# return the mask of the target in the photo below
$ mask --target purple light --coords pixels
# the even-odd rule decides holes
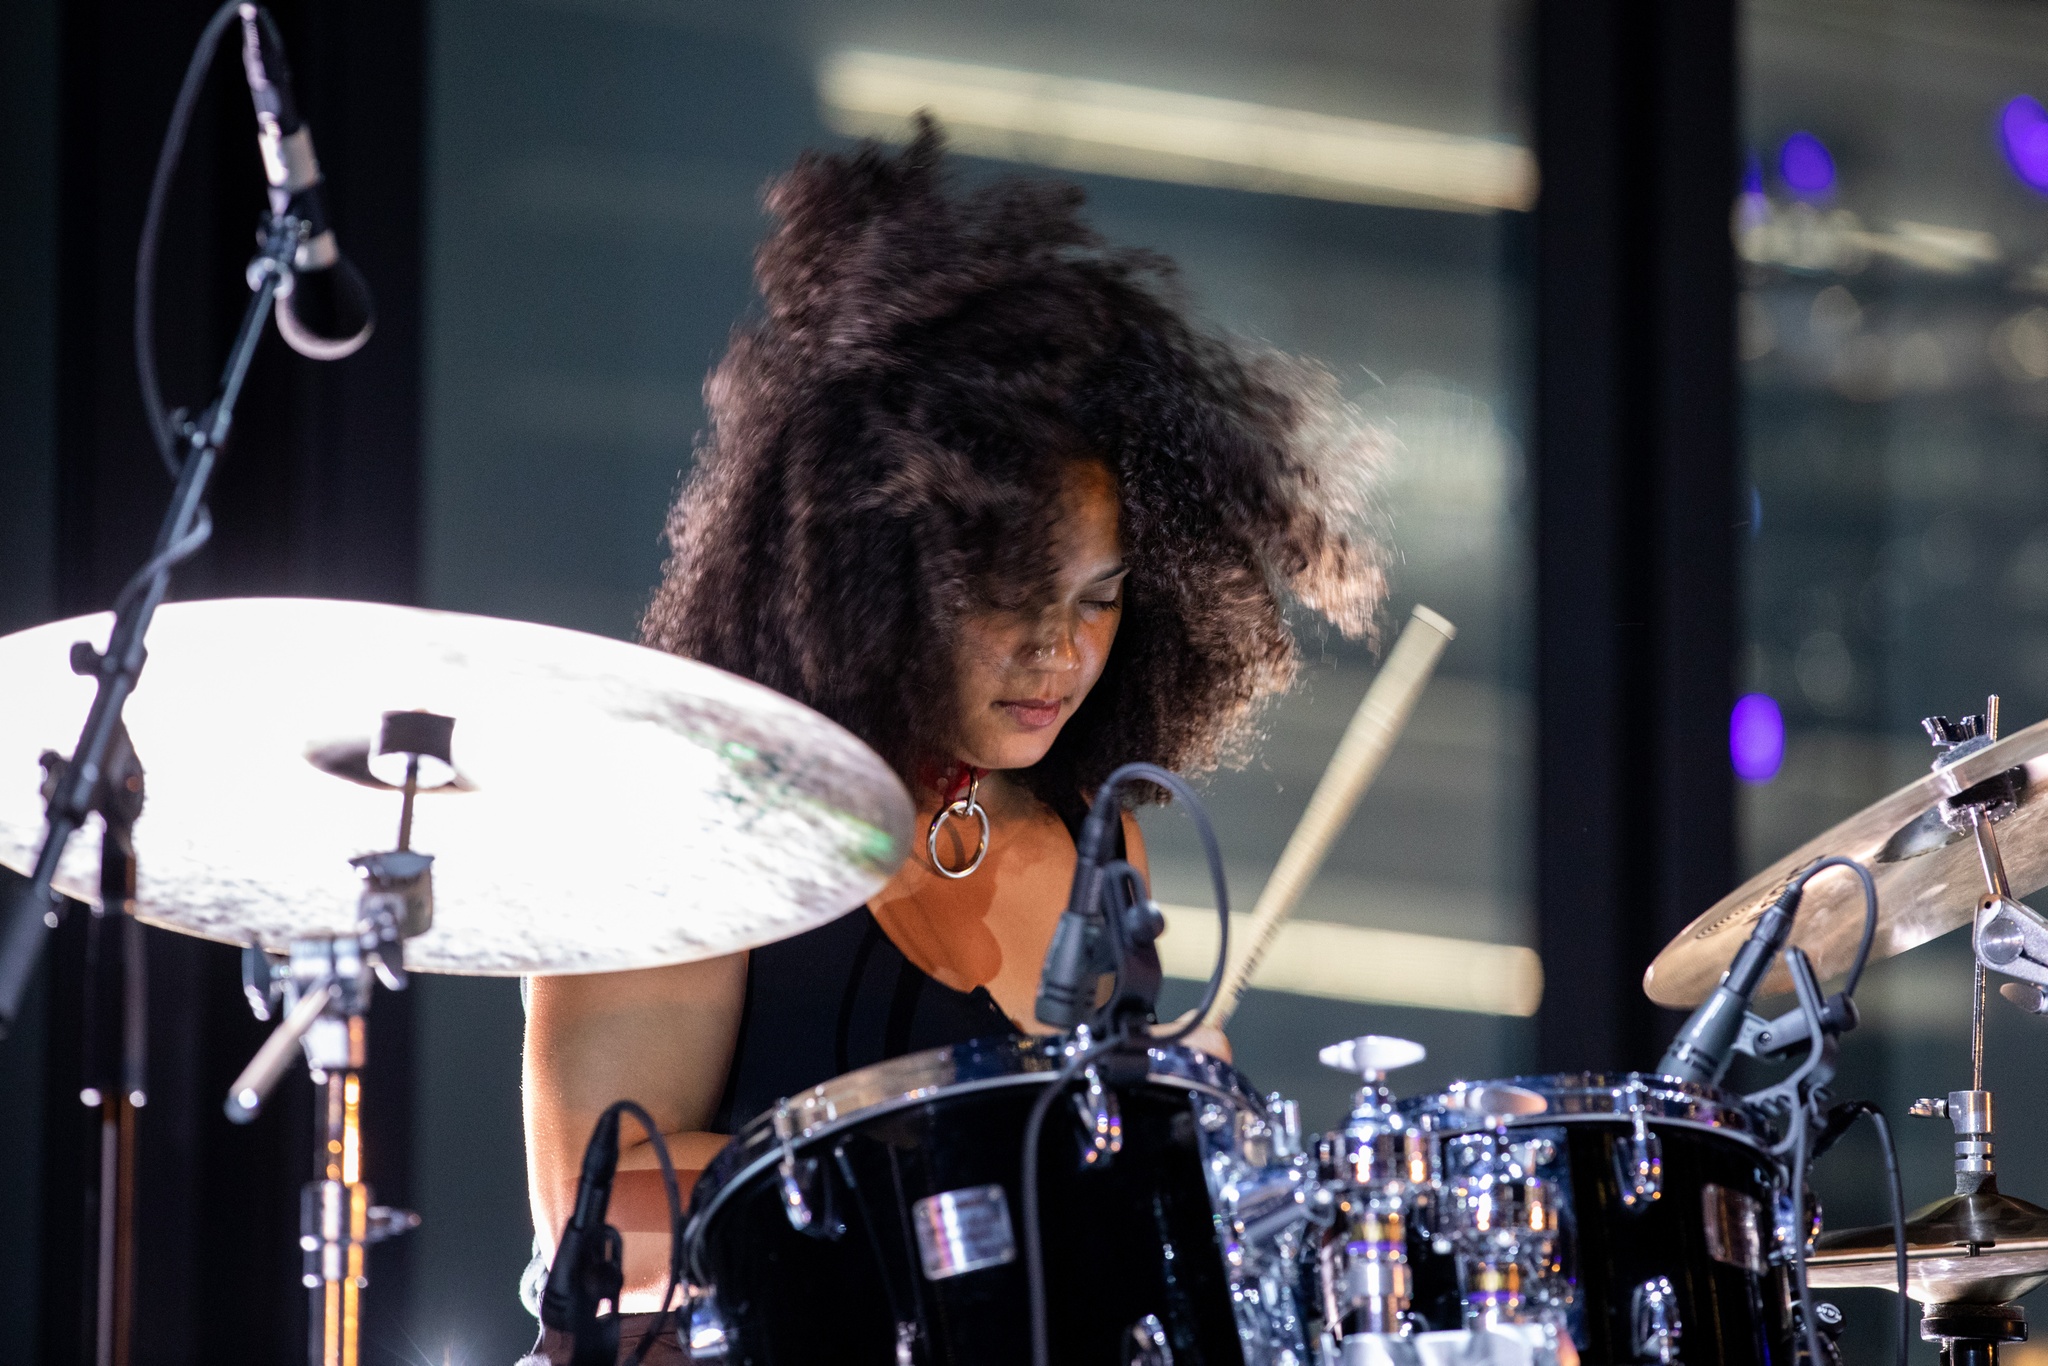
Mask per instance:
[[[1742,193],[1761,195],[1765,192],[1763,170],[1756,152],[1752,151],[1747,154],[1742,181]]]
[[[1820,196],[1832,189],[1836,176],[1834,159],[1820,139],[1808,132],[1798,131],[1787,137],[1780,150],[1779,171],[1784,183],[1793,191],[1803,196]]]
[[[1752,693],[1739,698],[1732,710],[1729,729],[1729,744],[1731,761],[1736,774],[1745,781],[1760,784],[1770,782],[1779,770],[1784,754],[1784,724],[1779,706],[1768,694]]]
[[[2010,165],[2019,179],[2037,192],[2048,193],[2048,112],[2038,100],[2029,95],[2020,95],[2009,101],[2003,109],[2000,121],[2003,150]]]

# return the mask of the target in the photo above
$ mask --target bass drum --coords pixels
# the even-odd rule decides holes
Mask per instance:
[[[909,1055],[826,1082],[753,1121],[718,1155],[694,1189],[685,1245],[695,1300],[688,1337],[694,1358],[751,1366],[1024,1366],[1031,1358],[1022,1192],[1022,1137],[1031,1107],[1071,1057],[1068,1040],[1001,1038]],[[1132,1075],[1115,1077],[1109,1057],[1052,1106],[1041,1134],[1039,1177],[1051,1360],[1069,1366],[1282,1366],[1305,1361],[1292,1274],[1308,1179],[1262,1102],[1225,1063],[1173,1046],[1122,1062]]]
[[[1717,1090],[1645,1074],[1563,1074],[1479,1084],[1521,1088],[1545,1098],[1544,1112],[1504,1119],[1506,1141],[1525,1157],[1556,1218],[1547,1287],[1531,1284],[1532,1299],[1549,1294],[1584,1362],[1593,1365],[1683,1361],[1686,1366],[1768,1366],[1795,1361],[1793,1291],[1786,1246],[1789,1210],[1781,1210],[1779,1169],[1765,1148],[1754,1119],[1738,1098]],[[1468,1293],[1449,1243],[1443,1193],[1483,1136],[1484,1123],[1453,1092],[1401,1101],[1400,1109],[1425,1135],[1437,1193],[1410,1241],[1415,1313],[1428,1329],[1456,1329],[1466,1325]]]

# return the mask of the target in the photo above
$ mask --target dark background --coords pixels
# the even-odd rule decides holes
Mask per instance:
[[[1449,1076],[1469,1035],[1474,1054],[1545,1068],[1649,1066],[1669,1030],[1635,988],[1647,956],[1734,878],[1734,797],[1722,747],[1735,652],[1736,403],[1727,187],[1736,181],[1735,15],[1728,5],[1660,7],[1558,1],[1508,13],[1534,82],[1528,105],[1546,186],[1536,214],[1456,221],[1243,196],[1231,202],[1342,255],[1353,231],[1401,276],[1496,260],[1510,279],[1506,388],[1526,394],[1508,422],[1528,435],[1534,594],[1469,667],[1533,676],[1534,933],[1552,983],[1532,1041],[1482,1041],[1492,1021],[1379,1010],[1371,1025],[1430,1037]],[[302,593],[453,605],[625,631],[651,555],[572,496],[520,515],[451,506],[421,451],[466,434],[430,431],[424,384],[504,390],[530,318],[552,317],[562,346],[652,326],[648,271],[690,271],[688,289],[662,291],[661,336],[690,339],[664,360],[677,375],[699,374],[747,297],[744,250],[760,220],[723,209],[821,135],[798,58],[738,22],[676,46],[659,88],[666,122],[626,131],[627,144],[700,183],[735,178],[732,192],[637,209],[689,234],[681,252],[626,242],[608,259],[617,289],[554,299],[509,274],[503,227],[486,213],[430,216],[427,164],[449,185],[488,166],[477,151],[520,131],[443,109],[431,141],[428,92],[472,89],[511,56],[484,44],[434,49],[430,29],[453,11],[385,0],[278,4],[344,242],[377,290],[379,333],[357,358],[318,367],[265,340],[214,499],[216,541],[177,581],[177,594]],[[187,3],[17,1],[0,14],[5,192],[0,199],[0,630],[102,608],[146,547],[167,488],[143,428],[128,338],[135,234],[162,123],[205,8]],[[153,1086],[143,1125],[139,1362],[292,1359],[303,1332],[292,1241],[309,1111],[302,1082],[248,1130],[226,1125],[218,1098],[263,1033],[241,1006],[232,951],[152,932]],[[370,1361],[503,1361],[516,1349],[521,1315],[508,1296],[530,1232],[521,1191],[470,1177],[516,1169],[518,1001],[512,983],[431,978],[375,1006],[368,1170],[381,1199],[421,1209],[425,1228],[374,1253]],[[0,1362],[76,1360],[82,1135],[76,1096],[76,918],[50,945],[35,1003],[0,1059]],[[240,277],[260,199],[245,93],[231,52],[214,70],[167,222],[158,311],[166,388],[177,402],[203,395],[245,299]],[[543,462],[601,458],[576,443],[594,425],[670,433],[694,392],[612,387],[596,373],[582,390],[525,396],[528,429],[556,439],[494,447],[495,480],[544,480]],[[465,567],[517,559],[552,541],[619,547],[595,594],[564,600],[547,576],[465,578]],[[1357,1033],[1357,1009],[1312,1003],[1274,1014],[1255,997],[1240,1023],[1241,1055]],[[1175,188],[1141,189],[1090,177],[1101,221],[1182,253]],[[557,17],[546,66],[602,84],[626,78],[585,22]],[[420,301],[455,294],[471,299],[498,343],[435,354]],[[579,117],[575,82],[533,89],[526,114],[551,130]],[[674,157],[677,122],[727,150],[724,170]],[[604,168],[570,160],[542,169],[605,196]],[[429,507],[496,543],[428,537]],[[673,485],[673,460],[634,494],[657,510]]]

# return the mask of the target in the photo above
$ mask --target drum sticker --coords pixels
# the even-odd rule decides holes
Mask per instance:
[[[1000,1185],[992,1184],[946,1192],[916,1201],[912,1206],[912,1218],[925,1275],[935,1281],[1015,1260],[1015,1244],[1005,1192]]]
[[[1760,1274],[1766,1270],[1759,1202],[1749,1195],[1709,1182],[1701,1189],[1707,1250],[1714,1260]]]

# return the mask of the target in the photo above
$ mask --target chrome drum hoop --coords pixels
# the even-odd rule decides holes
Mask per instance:
[[[728,1196],[781,1157],[785,1146],[797,1150],[888,1113],[939,1099],[997,1087],[1048,1084],[1072,1060],[1075,1043],[1071,1036],[1027,1037],[1014,1035],[989,1037],[894,1058],[823,1082],[754,1117],[717,1155],[695,1184],[686,1232],[686,1264],[694,1267],[702,1233]],[[1249,1116],[1265,1117],[1265,1103],[1231,1065],[1181,1045],[1148,1049],[1147,1083],[1188,1092]]]
[[[1477,1084],[1511,1086],[1539,1094],[1549,1103],[1541,1113],[1505,1118],[1505,1126],[1514,1128],[1599,1121],[1629,1123],[1639,1114],[1652,1124],[1678,1126],[1718,1133],[1761,1152],[1768,1150],[1763,1117],[1737,1094],[1650,1073],[1554,1073],[1492,1080]],[[1440,1134],[1484,1129],[1486,1119],[1448,1103],[1448,1091],[1403,1099],[1396,1107],[1403,1116],[1427,1131]]]

